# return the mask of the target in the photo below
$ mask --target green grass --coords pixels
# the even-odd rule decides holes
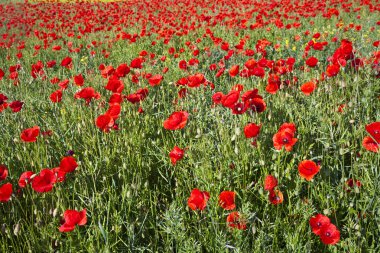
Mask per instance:
[[[202,54],[198,57],[200,63],[196,72],[204,73],[206,78],[216,85],[215,91],[227,92],[237,83],[243,84],[246,90],[258,88],[267,103],[267,110],[261,114],[232,115],[229,109],[218,106],[213,109],[211,97],[214,92],[209,89],[191,89],[187,97],[174,104],[179,88],[171,84],[187,74],[178,69],[179,60],[193,57],[188,50],[176,59],[166,53],[169,47],[185,48],[185,41],[193,42],[204,33],[199,30],[183,37],[177,37],[166,46],[161,41],[154,47],[150,46],[152,38],[146,36],[133,45],[119,40],[109,49],[104,45],[95,49],[96,56],[91,58],[86,49],[77,54],[70,54],[66,48],[57,53],[47,50],[34,57],[32,47],[40,42],[29,38],[21,60],[20,84],[15,86],[6,78],[0,81],[0,93],[7,95],[10,101],[21,100],[26,103],[21,112],[13,114],[8,109],[0,114],[1,137],[0,162],[9,168],[9,181],[16,187],[20,174],[28,169],[37,172],[44,168],[55,168],[68,150],[73,150],[80,167],[62,183],[56,184],[52,192],[41,194],[34,192],[30,186],[13,196],[10,202],[0,204],[0,252],[347,252],[379,252],[380,208],[378,194],[380,190],[380,155],[365,150],[361,143],[366,134],[364,125],[380,120],[380,80],[374,78],[369,65],[355,73],[345,68],[338,76],[319,83],[318,89],[308,98],[299,91],[300,84],[318,77],[327,64],[326,59],[340,45],[329,42],[334,35],[328,34],[326,39],[330,44],[325,51],[311,54],[321,59],[321,66],[309,72],[299,70],[306,38],[296,42],[292,39],[298,30],[284,30],[271,26],[272,30],[266,34],[243,29],[238,37],[234,36],[235,31],[216,26],[214,34],[235,45],[246,33],[252,37],[247,43],[251,49],[257,40],[266,37],[269,41],[281,43],[281,51],[269,50],[268,58],[275,60],[292,56],[297,59],[294,75],[298,76],[299,84],[284,88],[275,95],[265,93],[266,79],[231,77],[226,74],[218,79],[208,69],[209,64],[217,62],[224,54],[207,38],[198,44],[199,48],[211,46],[212,58]],[[146,113],[138,114],[136,106],[124,101],[118,122],[120,130],[103,134],[95,125],[95,118],[106,111],[101,105],[108,100],[111,93],[102,88],[107,84],[97,69],[101,63],[115,67],[124,62],[129,63],[142,50],[168,56],[167,61],[153,66],[146,64],[143,71],[149,73],[160,73],[166,65],[170,69],[160,86],[150,88],[148,98],[141,104]],[[366,39],[378,40],[378,30],[367,32],[378,18],[376,14],[363,11],[362,32],[351,31],[344,33],[335,27],[336,19],[316,18],[311,32],[330,32],[353,41],[354,47],[366,58],[375,50]],[[54,77],[69,78],[79,73],[85,75],[85,86],[94,87],[102,96],[101,100],[93,101],[87,107],[83,101],[73,99],[78,88],[71,85],[64,93],[62,103],[52,104],[48,96],[58,88],[48,82]],[[336,246],[325,246],[311,231],[308,220],[317,213],[325,213],[341,232],[341,240]],[[218,207],[218,194],[224,190],[236,191],[237,210],[249,221],[247,231],[231,230],[226,225],[227,212]],[[272,137],[284,121],[296,123],[298,141],[292,152],[276,151],[273,147]],[[63,234],[58,231],[60,217],[67,208],[79,210],[87,208],[88,223],[83,227],[78,227],[72,232]],[[30,73],[31,64],[41,60],[45,62],[56,58],[58,64],[68,55],[73,57],[74,67],[69,70],[58,67],[46,70],[47,80],[32,80]],[[211,196],[205,212],[193,212],[187,206],[187,200],[193,187],[209,191]],[[284,202],[276,206],[271,204],[263,187],[264,177],[269,174],[275,175],[279,180],[279,188],[284,194]],[[173,112],[181,109],[190,112],[188,124],[182,131],[167,131],[161,124]],[[297,167],[299,162],[306,159],[321,160],[321,170],[311,183],[299,177]],[[42,131],[53,130],[53,136],[44,138],[40,135],[36,143],[23,143],[19,137],[22,130],[35,125],[40,126]],[[243,135],[243,128],[249,121],[262,124],[257,149]],[[0,67],[4,70],[17,63],[15,47],[8,50],[0,49]],[[188,148],[184,159],[172,167],[168,154],[175,145]],[[92,40],[103,41],[106,34],[97,33],[72,40],[75,47],[88,44]],[[343,190],[347,178],[359,179],[363,186],[350,192]],[[138,87],[130,81],[130,75],[123,79],[126,94],[134,92]],[[235,55],[226,65],[243,64],[249,57]],[[351,15],[342,13],[344,23],[357,22]],[[110,58],[106,59],[101,56],[101,49],[111,50]],[[344,113],[337,113],[339,104],[347,104]],[[150,85],[143,79],[143,87]],[[62,39],[54,43],[62,45]],[[289,49],[284,45],[289,40]]]

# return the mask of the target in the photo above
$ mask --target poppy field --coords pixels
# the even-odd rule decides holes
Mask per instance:
[[[127,1],[0,1],[0,252],[379,252],[380,222],[380,38],[380,2],[376,0],[269,1],[131,0]]]

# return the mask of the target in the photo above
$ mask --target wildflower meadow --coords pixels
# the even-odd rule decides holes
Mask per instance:
[[[267,0],[175,0],[81,1],[0,1],[0,252],[261,252],[380,252],[380,8],[379,0]]]

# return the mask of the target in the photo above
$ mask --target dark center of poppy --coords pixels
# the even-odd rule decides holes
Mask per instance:
[[[282,142],[283,140],[283,143],[288,143],[289,142],[287,138],[283,138]]]
[[[324,234],[328,237],[330,237],[331,236],[330,232],[327,232]]]
[[[374,131],[375,134],[379,134],[380,132],[377,130]]]
[[[322,224],[319,222],[317,222],[317,226],[320,227]]]
[[[312,172],[313,170],[313,168],[308,167],[304,167],[306,171],[307,169],[308,172]]]

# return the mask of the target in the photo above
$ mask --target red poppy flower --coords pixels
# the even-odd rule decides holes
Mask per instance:
[[[309,181],[319,172],[320,168],[320,166],[310,160],[304,160],[298,165],[298,169],[300,176],[304,178],[308,181]]]
[[[377,153],[379,150],[379,143],[376,142],[372,137],[368,136],[367,136],[363,138],[362,144],[363,146],[366,150]]]
[[[111,116],[107,114],[105,114],[98,116],[98,118],[96,120],[96,125],[98,128],[104,132],[109,132],[112,127],[113,127],[115,122]]]
[[[110,77],[112,78],[109,78],[107,85],[106,84],[105,89],[112,91],[114,93],[121,93],[123,91],[124,87],[124,86],[123,82],[115,77]]]
[[[269,193],[269,200],[272,204],[276,205],[282,203],[283,201],[283,195],[281,191],[277,190],[271,190]]]
[[[291,151],[298,139],[296,138],[294,138],[294,132],[293,132],[289,130],[282,130],[284,131],[280,131],[273,136],[274,149],[281,150],[284,145],[286,151]]]
[[[50,96],[50,100],[54,103],[56,103],[61,102],[62,98],[62,90],[61,89],[54,91]]]
[[[176,86],[183,86],[187,85],[189,81],[188,77],[184,77],[180,78],[178,81],[177,79]]]
[[[222,50],[227,51],[229,50],[229,46],[228,42],[222,42],[221,47]]]
[[[264,78],[265,74],[265,69],[259,66],[258,67],[254,67],[254,68],[249,70],[249,74],[250,76],[252,75],[262,78]]]
[[[220,193],[219,198],[219,204],[223,209],[227,210],[231,210],[235,209],[236,205],[235,204],[235,192],[231,191],[224,191]]]
[[[246,103],[252,100],[253,99],[258,98],[262,99],[262,95],[261,97],[258,93],[258,89],[252,89],[254,90],[249,90],[244,93],[241,97],[242,101],[245,103]]]
[[[115,104],[111,104],[109,108],[106,113],[107,114],[112,117],[115,122],[118,119],[121,112],[121,105],[117,103],[113,103]]]
[[[90,103],[92,99],[99,99],[101,97],[99,93],[96,92],[94,88],[90,87],[86,87],[76,93],[74,96],[75,99],[83,99],[87,102],[85,103],[88,104]]]
[[[7,183],[1,186],[0,187],[0,202],[8,202],[10,198],[13,191],[12,189],[12,185],[11,183]]]
[[[67,156],[63,158],[62,159],[59,166],[60,170],[61,170],[66,173],[69,173],[74,171],[78,166],[78,165],[75,158],[71,156]]]
[[[5,75],[4,71],[0,68],[0,80],[2,80]]]
[[[288,130],[294,133],[296,132],[296,127],[294,123],[284,123],[280,126],[279,131]]]
[[[266,91],[271,94],[276,94],[279,89],[279,88],[278,84],[272,83],[270,85],[269,83],[266,87]]]
[[[52,48],[53,51],[57,51],[61,50],[61,46],[59,45],[56,45],[52,46]]]
[[[148,95],[149,94],[149,90],[146,88],[140,88],[142,89],[138,89],[136,92],[136,94],[140,96],[141,97],[141,101],[145,99]]]
[[[227,95],[223,96],[222,101],[222,105],[225,107],[229,108],[233,108],[234,105],[238,100],[240,96],[240,92],[238,91],[230,91]]]
[[[336,227],[334,224],[330,223],[323,226],[322,227],[320,230],[320,238],[323,243],[329,245],[333,245],[339,242],[340,238],[340,232]]]
[[[68,86],[70,81],[68,80],[70,79],[66,79],[62,81],[58,84],[59,87],[64,90],[67,89]]]
[[[132,68],[134,68],[141,69],[142,67],[143,60],[140,58],[136,58],[132,60],[130,66]]]
[[[61,66],[64,67],[69,68],[72,64],[72,59],[69,57],[67,57],[63,59],[61,63]]]
[[[159,75],[155,75],[151,77],[148,80],[149,84],[152,86],[156,86],[160,84],[163,79],[163,76]]]
[[[59,231],[62,232],[69,232],[73,230],[74,230],[76,225],[81,226],[85,225],[87,222],[86,209],[81,210],[83,211],[69,210],[67,210],[65,211],[63,216],[64,220],[64,223],[59,227]]]
[[[130,71],[130,69],[127,64],[123,63],[124,64],[120,64],[117,68],[115,72],[118,77],[125,77]]]
[[[244,65],[246,68],[251,69],[252,69],[257,66],[257,61],[256,63],[255,59],[251,58],[252,59],[247,60]]]
[[[270,191],[274,191],[272,190],[278,185],[278,181],[277,180],[274,176],[270,175],[266,176],[264,183],[264,190]]]
[[[313,82],[312,81],[304,83],[301,87],[301,91],[307,96],[309,96],[317,87],[317,85]]]
[[[265,101],[261,98],[254,98],[249,100],[248,99],[247,103],[249,107],[253,111],[259,113],[264,112],[266,109],[266,105]]]
[[[270,74],[268,78],[268,85],[266,86],[266,90],[268,93],[275,94],[279,88],[281,83],[281,80],[279,76],[275,74]]]
[[[184,149],[178,148],[180,147],[175,146],[169,154],[169,156],[173,165],[175,165],[177,162],[178,161],[182,159],[184,155]]]
[[[240,230],[245,230],[247,229],[246,220],[242,219],[242,218],[240,215],[240,213],[235,211],[235,212],[230,213],[227,217],[227,224],[229,227],[236,228]]]
[[[83,78],[82,74],[77,74],[79,75],[74,76],[74,83],[78,86],[83,86],[84,82],[84,78]]]
[[[261,127],[261,125],[257,125],[253,123],[248,123],[244,128],[244,133],[246,138],[255,138],[259,135]]]
[[[56,179],[56,184],[57,182],[61,182],[65,181],[66,177],[66,174],[68,174],[59,167],[56,167],[52,169],[52,171],[55,175]]]
[[[222,92],[216,92],[212,97],[213,102],[216,104],[220,104],[222,102],[224,95]]]
[[[189,114],[185,111],[181,111],[177,112],[173,112],[169,117],[169,118],[164,121],[163,125],[165,129],[170,130],[178,130],[184,128],[187,122],[187,121]]]
[[[329,65],[326,70],[326,74],[328,77],[332,77],[337,75],[339,73],[340,69],[340,65],[338,64],[332,64],[334,65]]]
[[[376,142],[380,143],[380,122],[375,122],[365,126],[366,130]]]
[[[2,181],[6,179],[8,175],[8,170],[6,166],[1,164],[0,165],[0,181]]]
[[[56,61],[53,60],[46,63],[46,64],[48,68],[52,68],[56,65]]]
[[[206,80],[203,74],[199,73],[197,73],[197,74],[189,76],[187,86],[193,88],[198,87],[202,84],[205,84],[206,82]]]
[[[10,103],[9,106],[11,109],[13,113],[19,112],[22,108],[24,104],[24,102],[18,101],[14,101]]]
[[[298,139],[294,137],[296,131],[296,127],[295,124],[291,123],[285,123],[280,126],[280,127],[278,131],[273,137],[273,141],[275,149],[279,150],[284,146],[285,146],[286,151],[291,151],[293,146],[297,141]]]
[[[115,71],[116,70],[112,67],[114,66],[104,66],[104,64],[102,64],[99,66],[99,70],[101,70],[101,74],[103,78],[107,78],[112,75]]]
[[[354,189],[355,184],[356,186],[356,187],[360,188],[362,185],[362,184],[359,180],[355,180],[351,178],[347,180],[345,184],[346,184],[347,187],[344,187],[347,192],[350,192],[353,187]]]
[[[189,60],[189,65],[191,66],[195,66],[199,64],[199,60],[195,58],[193,58]],[[197,53],[195,50],[193,55],[196,56],[199,54],[199,50],[197,50]]]
[[[248,109],[245,105],[245,104],[241,102],[238,102],[234,104],[231,109],[232,110],[232,114],[239,115],[244,114],[247,110]]]
[[[222,76],[225,70],[225,68],[220,68],[222,69],[219,69],[215,76],[218,78],[218,77]]]
[[[229,70],[229,74],[231,77],[235,77],[239,72],[239,65],[236,65],[232,66]]]
[[[305,63],[310,67],[315,67],[318,63],[318,59],[315,57],[311,57],[307,59]]]
[[[187,68],[187,62],[185,60],[181,60],[179,63],[179,68],[183,70],[186,70]]]
[[[317,214],[317,215],[311,218],[310,217],[309,223],[311,227],[314,234],[319,235],[321,234],[321,228],[326,225],[330,224],[330,219],[327,217],[321,214]]]
[[[31,72],[31,76],[35,79],[38,77],[44,77],[45,75],[45,73],[43,69],[44,66],[42,62],[40,61],[39,60],[36,64],[32,64]]]
[[[1,112],[7,108],[8,107],[8,103],[6,101],[8,98],[4,95],[0,93],[0,112]]]
[[[324,46],[324,43],[320,42],[317,42],[312,44],[313,49],[320,51],[323,50]]]
[[[31,177],[32,177],[33,174],[34,176],[34,172],[30,171],[27,171],[22,173],[19,179],[18,184],[20,187],[21,188],[27,187],[25,186],[32,181]]]
[[[51,79],[50,82],[50,83],[54,85],[54,84],[58,84],[60,81],[61,80],[57,77],[55,77]]]
[[[11,80],[15,80],[14,85],[17,86],[18,80],[18,72],[11,72],[9,76],[9,77]]]
[[[343,113],[346,106],[346,104],[340,104],[337,111],[340,113]]]
[[[20,136],[22,140],[22,141],[27,142],[34,142],[36,141],[40,131],[40,128],[38,126],[34,126],[34,127],[23,130]]]
[[[191,192],[190,196],[188,199],[188,204],[189,208],[195,211],[196,210],[204,210],[210,197],[210,194],[206,191],[201,191],[198,189],[193,189]]]
[[[144,100],[148,95],[149,94],[149,90],[147,88],[143,88],[136,91],[136,92],[125,97],[128,101],[134,104]]]
[[[110,98],[108,102],[110,105],[113,104],[121,104],[123,101],[123,97],[121,93],[113,93]]]
[[[56,181],[56,177],[55,173],[51,170],[47,169],[43,169],[39,174],[40,175],[35,176],[32,181],[32,187],[35,191],[40,193],[47,192],[51,191]]]

